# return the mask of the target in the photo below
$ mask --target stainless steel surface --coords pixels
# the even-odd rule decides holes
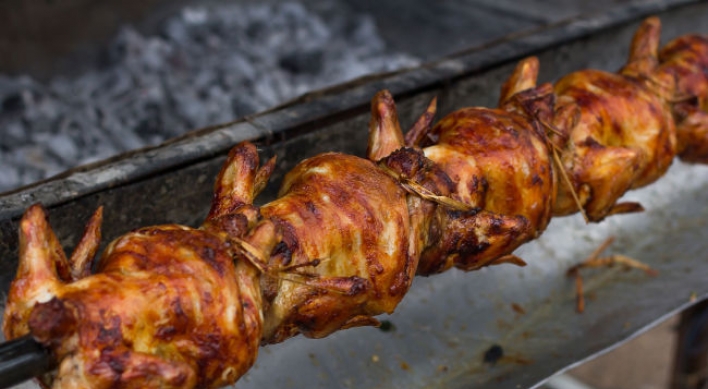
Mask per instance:
[[[394,324],[394,331],[384,332],[370,327],[343,331],[323,340],[293,339],[279,345],[262,348],[256,367],[236,385],[240,388],[332,388],[519,388],[534,387],[552,374],[616,346],[697,299],[708,298],[708,238],[708,167],[677,164],[653,186],[628,194],[628,198],[641,201],[648,210],[644,214],[613,217],[598,225],[585,225],[579,217],[557,218],[541,238],[516,252],[530,263],[524,268],[501,266],[467,274],[456,271],[417,280],[395,314],[382,318]],[[138,225],[171,221],[194,224],[207,208],[211,181],[225,151],[232,142],[248,138],[261,140],[264,154],[277,153],[282,160],[274,181],[303,157],[329,149],[361,154],[366,144],[366,102],[378,88],[391,88],[398,99],[403,123],[410,123],[434,94],[440,97],[442,114],[467,105],[494,106],[498,89],[518,57],[538,53],[544,81],[584,67],[615,69],[626,59],[628,45],[639,18],[660,11],[667,38],[690,32],[708,32],[708,2],[639,2],[590,17],[577,19],[408,72],[366,81],[339,91],[325,93],[243,123],[237,123],[93,170],[74,174],[34,190],[16,193],[0,211],[5,222],[0,227],[3,236],[13,235],[19,208],[44,197],[51,206],[52,220],[66,246],[72,245],[86,214],[98,204],[107,203],[108,238]],[[585,283],[590,296],[585,314],[575,314],[573,283],[564,276],[568,267],[581,260],[609,235],[618,238],[610,250],[643,260],[661,272],[655,278],[638,271],[623,272],[620,268],[588,273]],[[496,343],[503,348],[505,357],[493,365],[483,363],[484,352]],[[0,249],[6,259],[5,269],[14,269],[14,245],[8,239]]]

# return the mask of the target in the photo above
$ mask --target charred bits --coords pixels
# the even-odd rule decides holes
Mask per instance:
[[[63,338],[64,335],[73,331],[77,324],[75,313],[60,300],[55,297],[48,302],[36,304],[30,315],[28,325],[35,338],[40,342],[46,345]]]
[[[504,352],[502,347],[500,345],[494,344],[484,353],[483,360],[484,363],[489,364],[493,366],[504,356]]]
[[[386,320],[381,320],[378,328],[383,332],[393,332],[396,330],[396,326],[390,321]]]
[[[516,303],[512,303],[511,306],[512,310],[517,313],[522,315],[526,314],[526,312],[524,308],[520,305]]]

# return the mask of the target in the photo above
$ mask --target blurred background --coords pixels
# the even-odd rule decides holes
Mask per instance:
[[[121,152],[157,144],[190,130],[226,122],[276,106],[314,89],[326,87],[372,73],[384,72],[417,65],[420,61],[416,56],[387,50],[372,17],[344,6],[320,6],[313,10],[300,3],[222,2],[211,4],[151,0],[115,2],[75,0],[57,1],[5,1],[0,4],[0,119],[0,166],[0,193],[53,175],[71,167],[106,158]]]

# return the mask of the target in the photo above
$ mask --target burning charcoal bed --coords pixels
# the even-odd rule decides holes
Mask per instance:
[[[17,268],[19,219],[27,207],[40,201],[48,210],[50,221],[66,251],[74,247],[86,221],[98,206],[104,206],[103,244],[138,227],[166,223],[198,226],[208,213],[214,180],[230,148],[243,140],[256,143],[261,161],[278,156],[271,180],[258,200],[262,204],[275,198],[284,174],[305,158],[330,150],[362,156],[366,153],[371,98],[382,88],[392,91],[404,129],[411,125],[433,97],[438,97],[438,118],[464,106],[497,106],[500,87],[520,59],[533,54],[539,57],[541,83],[586,67],[614,71],[625,63],[632,35],[643,18],[655,14],[662,19],[664,41],[685,33],[707,33],[708,3],[689,0],[627,1],[602,0],[572,7],[560,0],[416,2],[406,7],[395,1],[341,1],[329,3],[313,1],[278,4],[188,3],[186,8],[173,9],[152,28],[120,26],[98,66],[74,75],[0,76],[0,165],[0,191],[9,190],[0,199],[0,284],[6,292]],[[609,218],[600,224],[587,225],[581,217],[555,218],[542,237],[514,252],[528,263],[527,267],[497,266],[470,273],[451,271],[433,277],[417,278],[395,313],[381,317],[383,326],[348,329],[316,341],[300,337],[260,349],[257,362],[235,387],[391,388],[396,387],[504,388],[537,387],[551,376],[617,346],[676,313],[708,297],[705,231],[708,224],[708,173],[706,167],[675,162],[666,175],[654,185],[628,193],[626,200],[641,202],[646,212]],[[566,272],[612,235],[616,240],[610,251],[640,259],[660,272],[657,277],[614,269],[589,273],[584,286],[593,297],[582,315],[575,313],[575,289]],[[38,184],[30,182],[60,173]]]
[[[158,144],[193,129],[223,123],[279,105],[312,90],[323,88],[368,74],[386,72],[417,65],[419,61],[414,56],[388,51],[371,17],[357,12],[325,19],[296,2],[279,4],[225,4],[209,7],[197,5],[185,8],[162,23],[156,34],[146,35],[129,26],[122,27],[113,41],[103,50],[104,64],[75,77],[58,76],[41,83],[28,75],[0,76],[0,125],[3,135],[0,139],[0,193],[52,176],[69,168],[110,157],[119,153]]]

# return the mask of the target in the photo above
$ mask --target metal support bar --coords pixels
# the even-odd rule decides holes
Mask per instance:
[[[708,381],[708,301],[702,301],[681,313],[681,320],[679,326],[679,334],[675,352],[675,356],[671,384],[671,389],[698,389],[705,388]]]

